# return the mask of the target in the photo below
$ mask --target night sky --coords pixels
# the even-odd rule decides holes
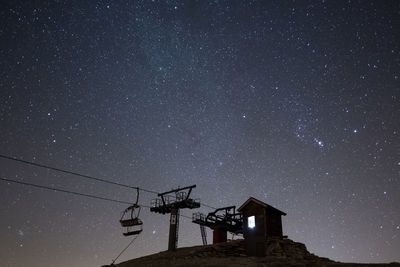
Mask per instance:
[[[354,262],[400,262],[400,2],[396,1],[123,1],[3,1],[0,10],[0,154],[160,192],[197,183],[192,196],[213,207],[240,206],[251,195],[288,213],[283,219],[284,234],[293,240],[305,243],[310,252],[339,261]],[[2,266],[30,266],[86,267],[107,264],[132,240],[123,236],[118,220],[125,205],[0,181],[0,256]],[[0,176],[5,178],[131,202],[136,198],[135,190],[97,182],[0,158]],[[152,214],[144,207],[141,214],[145,230],[117,262],[167,249],[169,215]],[[200,227],[181,217],[179,247],[201,244]],[[155,194],[141,192],[139,203],[149,205]],[[182,210],[181,214],[188,216],[197,211],[208,212],[213,210],[204,206],[197,210]]]

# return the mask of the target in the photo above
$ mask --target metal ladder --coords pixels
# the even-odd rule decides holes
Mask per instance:
[[[205,226],[200,224],[200,228],[201,234],[203,245],[207,245],[207,233],[205,227]]]

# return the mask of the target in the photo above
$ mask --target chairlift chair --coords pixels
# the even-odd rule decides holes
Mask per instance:
[[[123,211],[120,221],[120,223],[122,227],[126,227],[126,232],[122,235],[127,236],[137,235],[141,233],[143,229],[142,228],[143,223],[139,217],[140,212],[141,208],[137,203],[138,203],[139,194],[139,190],[138,189],[136,203],[130,206]]]
[[[141,233],[143,229],[142,228],[143,223],[140,218],[139,220],[140,207],[136,204],[135,204],[125,209],[120,220],[120,223],[122,227],[126,227],[126,232],[122,234],[125,236],[137,235]]]

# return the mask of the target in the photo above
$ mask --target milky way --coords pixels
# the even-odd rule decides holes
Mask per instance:
[[[294,240],[305,243],[311,252],[335,260],[351,262],[382,262],[399,261],[400,241],[400,91],[399,87],[400,61],[399,1],[104,1],[9,1],[1,4],[0,19],[0,154],[160,192],[197,183],[192,196],[213,207],[240,205],[251,195],[286,212],[283,222],[284,233]],[[110,262],[130,240],[124,237],[118,221],[124,205],[0,181],[0,225],[2,266],[99,266]],[[8,160],[1,158],[0,175],[4,178],[132,202],[136,197],[136,191],[109,185]],[[141,214],[144,231],[119,260],[126,260],[167,249],[168,216],[152,214],[145,207]],[[200,229],[183,216],[180,227],[179,247],[201,244]],[[156,195],[141,191],[139,203],[147,206]],[[192,210],[182,210],[182,214],[190,217]],[[197,211],[210,212],[210,208],[203,206]]]

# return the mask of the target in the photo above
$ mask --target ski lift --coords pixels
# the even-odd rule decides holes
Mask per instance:
[[[130,206],[123,211],[120,221],[120,223],[122,227],[126,227],[126,232],[122,235],[127,236],[137,235],[141,233],[143,229],[142,228],[143,223],[139,218],[139,216],[141,208],[138,204],[139,194],[139,188],[137,188],[137,196],[136,203]]]

